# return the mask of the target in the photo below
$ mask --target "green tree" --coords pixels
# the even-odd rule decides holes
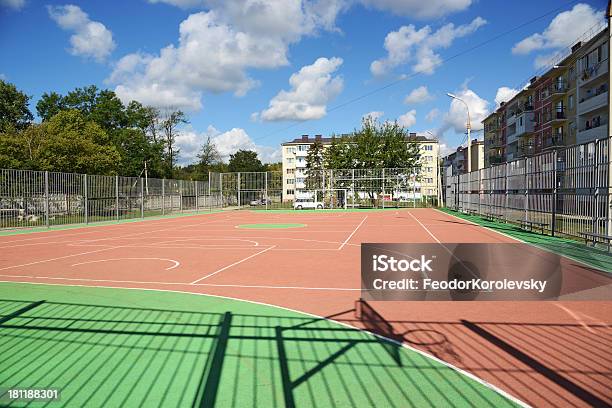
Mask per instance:
[[[239,150],[234,154],[230,155],[228,166],[228,170],[231,172],[260,172],[265,170],[264,166],[259,159],[257,154],[255,151],[243,150]]]
[[[265,171],[274,172],[281,172],[282,170],[282,162],[277,162],[275,163],[271,163],[265,164]]]
[[[207,176],[209,171],[211,171],[212,166],[220,162],[221,161],[221,157],[216,146],[210,137],[207,137],[199,152],[197,156],[199,160],[197,164],[198,170],[201,174]]]
[[[323,144],[318,140],[316,140],[309,148],[306,158],[306,174],[307,176],[305,182],[307,189],[323,188],[323,180],[324,158],[323,154],[324,150]]]
[[[37,112],[39,116],[43,122],[48,120],[55,115],[61,111],[66,109],[63,96],[55,92],[49,93],[43,93],[41,99],[37,102],[36,107]]]
[[[0,80],[0,132],[8,132],[12,129],[19,130],[25,129],[34,118],[28,107],[29,103],[30,97],[16,88],[16,86],[3,80]]]
[[[40,170],[100,174],[116,174],[118,165],[121,161],[121,157],[115,146],[111,144],[109,136],[99,125],[92,121],[87,120],[78,110],[61,111],[42,125],[45,133],[45,137],[40,147],[39,154]]]
[[[184,113],[180,110],[171,110],[166,113],[164,118],[161,121],[161,128],[165,146],[166,149],[165,158],[167,173],[170,177],[173,173],[174,167],[181,150],[176,147],[176,138],[179,133],[178,126],[189,123]]]
[[[330,144],[324,152],[324,159],[325,167],[329,169],[347,169],[354,168],[354,161],[351,155],[352,152],[350,148],[350,138],[345,136],[341,137],[332,136],[332,139]]]

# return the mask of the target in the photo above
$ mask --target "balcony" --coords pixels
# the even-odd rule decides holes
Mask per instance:
[[[603,107],[607,105],[608,101],[608,93],[607,89],[602,90],[600,87],[597,91],[591,94],[587,94],[586,98],[581,98],[578,106],[578,110],[579,114],[590,112]]]
[[[544,113],[543,118],[543,122],[540,124],[536,124],[536,126],[540,125],[545,124],[552,121],[557,122],[567,120],[567,115],[565,109],[556,109],[555,111],[549,112]]]
[[[562,133],[561,135],[557,134],[558,135],[550,136],[544,138],[543,143],[543,148],[546,149],[556,148],[557,147],[564,146],[564,139]]]
[[[504,146],[505,144],[501,139],[495,138],[493,138],[489,140],[488,148],[499,148]]]
[[[496,164],[504,163],[505,161],[504,157],[505,156],[497,154],[499,155],[495,155],[489,156],[489,162],[491,165]]]
[[[533,104],[527,103],[526,103],[521,106],[521,107],[524,112],[530,112],[534,110],[534,108]]]
[[[556,81],[558,82],[554,82],[551,86],[551,94],[554,95],[563,95],[569,88],[569,87],[566,81]]]
[[[493,124],[485,126],[485,133],[495,133],[497,132],[499,128],[497,124]]]
[[[608,137],[608,124],[607,120],[605,120],[600,122],[599,126],[593,127],[585,127],[584,129],[580,129],[578,133],[576,143],[585,143],[597,139],[603,139]]]
[[[585,84],[589,83],[594,80],[607,73],[608,71],[608,65],[607,61],[601,61],[585,69],[578,74],[578,86],[581,86]]]
[[[535,145],[532,143],[526,143],[518,146],[518,152],[517,156],[520,157],[526,157],[533,156],[535,153]]]

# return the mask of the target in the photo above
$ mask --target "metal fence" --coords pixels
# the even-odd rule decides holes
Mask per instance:
[[[581,232],[611,235],[610,204],[610,162],[609,157],[610,139],[602,139],[553,151],[456,176],[447,176],[445,182],[446,206],[453,209],[501,219],[512,222],[530,221],[545,224],[552,233],[579,237]]]
[[[308,176],[305,181],[303,192],[321,191],[325,196],[325,192],[337,192],[333,195],[338,201],[345,202],[347,207],[400,207],[433,206],[437,205],[438,188],[434,181],[438,179],[432,174],[423,175],[421,169],[399,168],[374,168],[372,169],[329,169],[306,172]],[[426,176],[432,177],[431,183],[424,183]],[[296,190],[296,199],[301,195]]]
[[[109,176],[24,170],[0,169],[0,228],[16,228],[110,221],[168,215],[176,213],[209,211],[224,208],[258,208],[263,209],[292,208],[293,203],[285,193],[282,172],[255,172],[209,173],[208,178],[202,181]],[[303,191],[319,191],[325,208],[350,207],[392,207],[434,205],[438,202],[434,196],[426,196],[422,191],[418,175],[412,169],[341,169],[312,172]]]
[[[277,208],[290,205],[282,202],[282,172],[246,173],[210,173],[208,180],[200,181],[93,175],[39,171],[0,169],[0,229],[12,228],[46,226],[119,220],[168,215],[176,213],[210,211],[214,209],[233,207],[238,208],[250,207]]]

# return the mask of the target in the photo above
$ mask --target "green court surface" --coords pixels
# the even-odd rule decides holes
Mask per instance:
[[[259,223],[257,224],[242,224],[237,226],[237,228],[250,229],[282,229],[297,228],[301,228],[306,227],[306,224],[296,223]]]
[[[181,407],[312,406],[346,407],[383,406],[387,407],[426,406],[514,406],[512,402],[495,391],[463,374],[416,352],[382,340],[370,334],[326,320],[282,309],[236,300],[172,292],[7,283],[0,283],[0,387],[61,387],[61,401],[46,404],[50,406],[94,407],[143,406]],[[23,402],[0,401],[3,406],[26,406]],[[43,406],[41,401],[29,406]]]
[[[557,237],[524,230],[518,226],[510,223],[491,221],[478,216],[469,215],[444,208],[439,210],[454,216],[491,229],[517,239],[541,248],[558,254],[605,272],[612,273],[612,254],[604,250],[587,246],[583,242],[565,238]]]

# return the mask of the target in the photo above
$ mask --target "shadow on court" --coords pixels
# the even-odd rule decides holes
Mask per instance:
[[[368,330],[418,348],[495,384],[502,384],[510,393],[535,406],[584,406],[603,407],[612,405],[612,395],[608,392],[612,387],[612,356],[609,351],[612,344],[612,330],[606,324],[591,324],[587,327],[579,324],[551,324],[491,322],[476,322],[465,320],[449,322],[412,320],[408,321],[387,320],[374,308],[373,302],[357,301],[355,320],[339,318],[346,323],[360,325]]]
[[[509,406],[513,404],[492,390],[437,362],[380,338],[319,318],[247,314],[228,311],[220,313],[99,305],[38,300],[34,302],[4,299],[0,305],[0,387],[61,387],[61,399],[51,406],[162,406],[166,407],[323,406]]]

